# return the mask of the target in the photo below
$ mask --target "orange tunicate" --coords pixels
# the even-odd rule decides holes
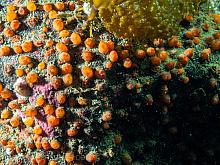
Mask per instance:
[[[52,149],[59,149],[61,145],[59,141],[55,139],[52,139],[50,143]]]
[[[47,165],[58,165],[57,161],[54,160],[50,160],[49,164]]]
[[[59,107],[55,110],[55,114],[57,118],[63,118],[65,115],[65,111],[63,107]]]
[[[89,79],[93,77],[94,73],[93,74],[93,69],[92,68],[88,66],[84,66],[81,70],[82,75],[87,78],[89,78]]]
[[[136,49],[135,55],[136,57],[141,59],[145,57],[146,53],[144,50],[140,49],[138,49],[137,51]]]
[[[60,52],[68,52],[68,47],[64,44],[60,42],[56,44],[56,49]]]
[[[95,71],[95,74],[97,78],[101,79],[105,79],[106,77],[106,73],[103,69],[99,69]]]
[[[111,111],[106,111],[102,113],[101,119],[106,122],[111,120],[112,119],[112,115]]]
[[[36,99],[36,102],[35,102],[37,106],[43,106],[45,102],[44,98],[42,96],[38,96]]]
[[[70,63],[66,63],[62,65],[61,68],[61,72],[63,75],[72,73],[72,65]]]
[[[12,29],[8,27],[6,27],[3,32],[6,37],[13,37],[14,35],[14,33]]]
[[[49,13],[49,19],[53,19],[57,18],[57,12],[55,10],[51,10]]]
[[[86,161],[92,163],[96,162],[97,158],[97,155],[93,152],[89,152],[86,156]]]
[[[91,49],[95,46],[95,42],[93,38],[87,38],[84,42],[84,43],[87,48]]]
[[[43,6],[43,10],[46,12],[50,12],[52,9],[52,4],[44,4]]]
[[[209,58],[210,53],[211,55],[211,50],[212,49],[208,48],[206,49],[205,49],[202,51],[200,56],[202,60],[208,60]]]
[[[33,132],[33,133],[37,135],[41,135],[43,132],[43,128],[42,130],[41,126],[38,125],[34,127]]]
[[[65,94],[62,92],[58,92],[56,95],[56,99],[59,104],[64,104],[66,101],[66,94]]]
[[[110,39],[107,43],[107,44],[109,51],[115,50],[114,49],[114,42],[111,40]]]
[[[216,24],[220,24],[220,14],[213,14],[214,21]]]
[[[114,50],[110,52],[109,56],[109,60],[112,62],[117,62],[118,60],[118,53]]]
[[[26,77],[26,81],[29,83],[33,83],[32,84],[37,82],[39,77],[38,78],[38,74],[36,72],[32,71],[33,72],[29,72]]]
[[[10,25],[10,28],[11,26],[12,30],[16,30],[15,31],[19,29],[20,26],[20,22],[17,20],[13,20]]]
[[[70,34],[69,30],[62,30],[61,32],[60,30],[59,37],[64,38],[65,37],[69,37],[70,35]]]
[[[158,57],[151,57],[151,59],[150,60],[152,65],[155,66],[159,66],[161,63],[161,59]]]
[[[99,52],[99,53],[103,54],[107,54],[109,51],[109,49],[107,43],[104,41],[100,41],[98,46]]]
[[[189,59],[186,55],[182,54],[178,56],[178,60],[181,64],[186,65],[187,64]]]
[[[67,130],[67,135],[71,137],[74,136],[76,136],[78,134],[78,130],[76,129],[71,129],[71,128]]]
[[[27,4],[27,9],[32,12],[32,11],[36,11],[37,7],[35,3],[33,1],[29,1]]]
[[[193,48],[189,48],[184,51],[184,55],[185,55],[190,58],[193,56]]]
[[[44,110],[45,114],[50,115],[52,115],[54,113],[55,109],[53,105],[48,104],[44,106]]]
[[[193,43],[197,45],[201,42],[200,41],[199,37],[194,37],[193,42],[195,42]]]
[[[220,40],[216,40],[212,42],[211,46],[212,50],[216,51],[220,50]]]
[[[178,42],[178,37],[177,36],[173,36],[168,42],[168,46],[171,47],[176,47],[177,46],[179,41]]]
[[[18,77],[22,77],[24,74],[24,70],[20,68],[17,68],[15,71],[15,72]]]
[[[51,75],[56,76],[58,73],[58,69],[55,65],[51,64],[47,66],[47,73]]]
[[[32,165],[36,165],[34,164],[41,165],[46,165],[46,160],[43,154],[41,153],[36,153],[36,155],[35,162],[37,163],[32,163]]]
[[[3,99],[8,99],[12,97],[12,92],[8,89],[4,89],[3,92],[2,90],[0,94]]]
[[[60,122],[59,118],[56,117],[52,115],[50,115],[47,119],[47,123],[52,126],[58,126]]]
[[[112,62],[108,61],[105,65],[105,66],[107,69],[111,69],[112,67]]]
[[[16,127],[20,125],[20,117],[16,116],[14,116],[10,119],[10,123],[12,127]]]
[[[15,11],[11,11],[7,12],[6,18],[8,22],[11,22],[17,18],[17,15]]]
[[[32,62],[30,57],[25,55],[21,56],[19,56],[18,61],[20,65],[27,65],[31,63]]]
[[[73,77],[72,74],[65,74],[63,77],[63,83],[65,86],[69,86],[72,85],[73,81]]]
[[[70,163],[74,161],[75,159],[75,158],[74,154],[70,151],[68,152],[66,152],[65,155],[65,161],[68,163]]]
[[[71,58],[70,54],[66,52],[63,52],[59,54],[59,60],[62,62],[69,62]]]
[[[54,43],[55,42],[51,39],[48,39],[46,42],[46,47],[52,47]]]
[[[19,45],[15,45],[13,48],[14,52],[17,54],[21,54],[23,51],[21,46]]]
[[[80,45],[81,43],[81,39],[80,35],[76,32],[73,32],[70,37],[71,40],[74,45]]]
[[[9,108],[15,110],[15,109],[19,109],[20,107],[20,105],[19,105],[17,100],[13,100],[9,102],[8,105]]]
[[[148,56],[154,56],[155,54],[155,49],[152,47],[147,48],[147,52],[146,50]]]
[[[161,51],[159,54],[159,59],[160,57],[161,61],[165,61],[168,57],[168,52],[166,51]]]
[[[88,51],[83,51],[82,56],[83,60],[88,62],[91,61],[92,61],[93,55],[92,57],[92,52]]]
[[[7,7],[7,12],[14,11],[16,10],[16,6],[15,6],[11,4],[10,3]]]
[[[37,109],[36,108],[31,106],[27,106],[25,110],[25,115],[29,117],[33,117],[37,115]]]
[[[33,48],[33,43],[30,41],[26,41],[22,44],[22,48],[25,53],[31,52]]]
[[[130,58],[126,58],[125,60],[124,58],[123,65],[125,68],[131,68],[132,66],[132,62]]]
[[[8,119],[10,117],[11,113],[11,111],[7,109],[5,109],[1,111],[1,119]]]
[[[186,31],[185,34],[184,34],[187,39],[193,39],[193,36],[191,31]]]
[[[191,32],[193,37],[199,37],[201,34],[201,30],[198,28],[193,27],[193,28],[190,29]]]
[[[39,69],[40,71],[45,69],[46,67],[46,63],[42,61],[42,62],[39,63],[37,67],[38,67],[38,71]]]
[[[184,19],[190,22],[193,20],[193,16],[192,15],[188,15],[184,17]]]
[[[41,141],[42,148],[45,150],[49,150],[51,148],[50,144],[47,139],[48,138],[43,138]]]
[[[53,29],[56,31],[60,31],[64,29],[64,24],[62,20],[60,19],[55,19],[53,22]]]
[[[62,2],[58,2],[54,4],[54,5],[56,9],[56,10],[60,11],[64,10],[65,6],[66,5]]]
[[[3,85],[0,81],[0,92],[4,91],[3,90]]]
[[[1,47],[0,50],[0,57],[9,55],[10,53],[10,48],[7,46],[5,45]]]
[[[172,70],[175,66],[176,62],[172,61],[168,62],[165,66],[167,70]]]
[[[28,117],[24,119],[24,123],[25,125],[30,127],[34,125],[34,118],[32,117]]]

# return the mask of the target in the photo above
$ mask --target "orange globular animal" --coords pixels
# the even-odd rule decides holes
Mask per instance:
[[[52,126],[54,127],[59,125],[60,121],[60,119],[52,115],[51,115],[47,117],[47,123]]]
[[[107,54],[109,51],[109,49],[107,43],[105,41],[101,40],[99,43],[98,47],[99,51],[99,53],[103,54]]]
[[[70,37],[70,39],[74,46],[75,45],[77,46],[80,45],[82,41],[80,36],[77,32],[73,32]]]
[[[130,58],[125,58],[123,61],[123,66],[128,69],[129,68],[133,67],[132,66],[132,62]]]
[[[146,50],[148,56],[150,56],[150,57],[155,55],[156,52],[155,49],[156,48],[151,47],[147,48],[147,52]]]
[[[95,152],[89,152],[86,156],[86,161],[92,163],[96,162],[97,158],[97,156]]]
[[[64,24],[62,20],[60,19],[55,19],[53,22],[53,29],[56,31],[62,31],[64,28]]]
[[[60,52],[68,52],[68,47],[63,43],[60,42],[56,44],[56,49]]]
[[[60,142],[58,140],[54,139],[52,139],[50,143],[51,148],[56,150],[60,148],[61,146]]]
[[[21,56],[19,56],[18,61],[20,65],[27,65],[31,63],[32,61],[30,57],[25,55]]]
[[[93,55],[92,57],[92,52],[88,51],[83,51],[82,56],[83,60],[88,62],[91,61],[92,61]]]
[[[65,115],[65,111],[63,107],[59,107],[55,110],[55,114],[57,118],[63,118]]]
[[[14,20],[10,23],[10,27],[13,28],[11,29],[15,31],[19,29],[20,25],[20,22],[18,20]]]
[[[66,63],[62,65],[61,68],[61,72],[63,75],[67,74],[71,74],[73,69],[71,64],[70,63]]]
[[[33,1],[29,1],[27,4],[27,9],[32,12],[37,10],[37,6]]]
[[[160,58],[162,62],[167,60],[168,56],[168,52],[166,51],[163,51],[159,52],[158,58],[159,57]]]
[[[23,51],[21,46],[19,45],[15,45],[13,48],[14,52],[17,54],[21,54]]]
[[[93,77],[94,73],[93,74],[93,69],[92,68],[88,66],[84,66],[81,70],[82,75],[87,78],[90,79]]]
[[[10,123],[12,127],[18,127],[20,124],[20,117],[18,116],[14,116],[10,119]]]
[[[52,115],[54,113],[55,109],[53,105],[48,104],[44,106],[44,110],[45,114],[50,115]]]
[[[74,154],[70,151],[69,151],[65,153],[65,161],[68,163],[70,163],[74,161],[75,159],[75,158]]]
[[[93,38],[87,38],[84,42],[84,43],[87,48],[91,49],[95,46],[95,42]]]
[[[65,86],[69,86],[72,85],[73,81],[73,77],[72,74],[68,73],[70,74],[65,74],[63,77],[63,83]]]
[[[25,41],[22,45],[22,50],[26,53],[31,52],[33,49],[33,43],[30,41]]]
[[[63,53],[60,53],[58,58],[59,58],[60,61],[64,63],[65,62],[69,62],[71,58],[70,54],[66,52],[61,52]]]
[[[43,10],[46,12],[50,12],[51,11],[53,7],[52,4],[51,4],[47,3],[49,4],[44,4],[43,6]]]
[[[10,27],[6,27],[3,32],[4,34],[4,36],[9,37],[13,37],[14,36],[14,32],[13,31]]]
[[[117,52],[113,50],[113,51],[110,52],[109,56],[109,60],[112,62],[117,62],[118,60],[118,53]]]
[[[0,57],[4,56],[8,56],[9,55],[11,51],[10,47],[9,47],[5,45],[1,47],[0,50]]]
[[[37,82],[39,78],[38,74],[36,72],[32,71],[33,72],[29,72],[26,77],[26,81],[27,83],[31,83],[32,84]]]

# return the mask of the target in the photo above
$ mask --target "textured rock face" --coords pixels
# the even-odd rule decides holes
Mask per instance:
[[[132,38],[141,39],[152,39],[160,37],[161,38],[165,38],[172,35],[176,34],[179,30],[179,23],[185,15],[187,15],[195,13],[199,2],[195,1],[188,0],[183,2],[184,1],[177,1],[167,0],[163,1],[153,0],[144,0],[140,1],[132,0],[121,0],[119,1],[114,1],[109,4],[109,7],[103,6],[105,7],[100,7],[100,11],[99,14],[107,29],[111,32],[118,37]]]

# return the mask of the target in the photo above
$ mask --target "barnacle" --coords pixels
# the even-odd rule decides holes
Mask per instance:
[[[190,14],[195,14],[201,1],[197,0],[188,0],[184,1],[176,0],[177,1],[169,0],[144,0],[140,1],[132,0],[117,0],[109,1],[108,5],[100,0],[94,0],[94,6],[99,9],[99,15],[105,27],[117,37],[141,39],[152,39],[160,37],[161,38],[166,38],[169,36],[176,34],[179,30],[179,24],[183,17]]]

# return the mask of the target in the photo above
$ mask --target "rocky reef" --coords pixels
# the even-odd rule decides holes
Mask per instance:
[[[184,164],[219,164],[220,147],[219,143],[220,133],[219,107],[220,53],[220,15],[217,10],[213,11],[213,3],[208,7],[205,1],[185,1],[186,5],[182,9],[182,1],[175,1],[176,11],[169,7],[172,1],[95,1],[91,3],[86,1],[28,1],[13,0],[2,3],[0,7],[0,133],[0,164],[5,165],[46,165],[69,164],[80,165],[85,164],[118,165]]]

